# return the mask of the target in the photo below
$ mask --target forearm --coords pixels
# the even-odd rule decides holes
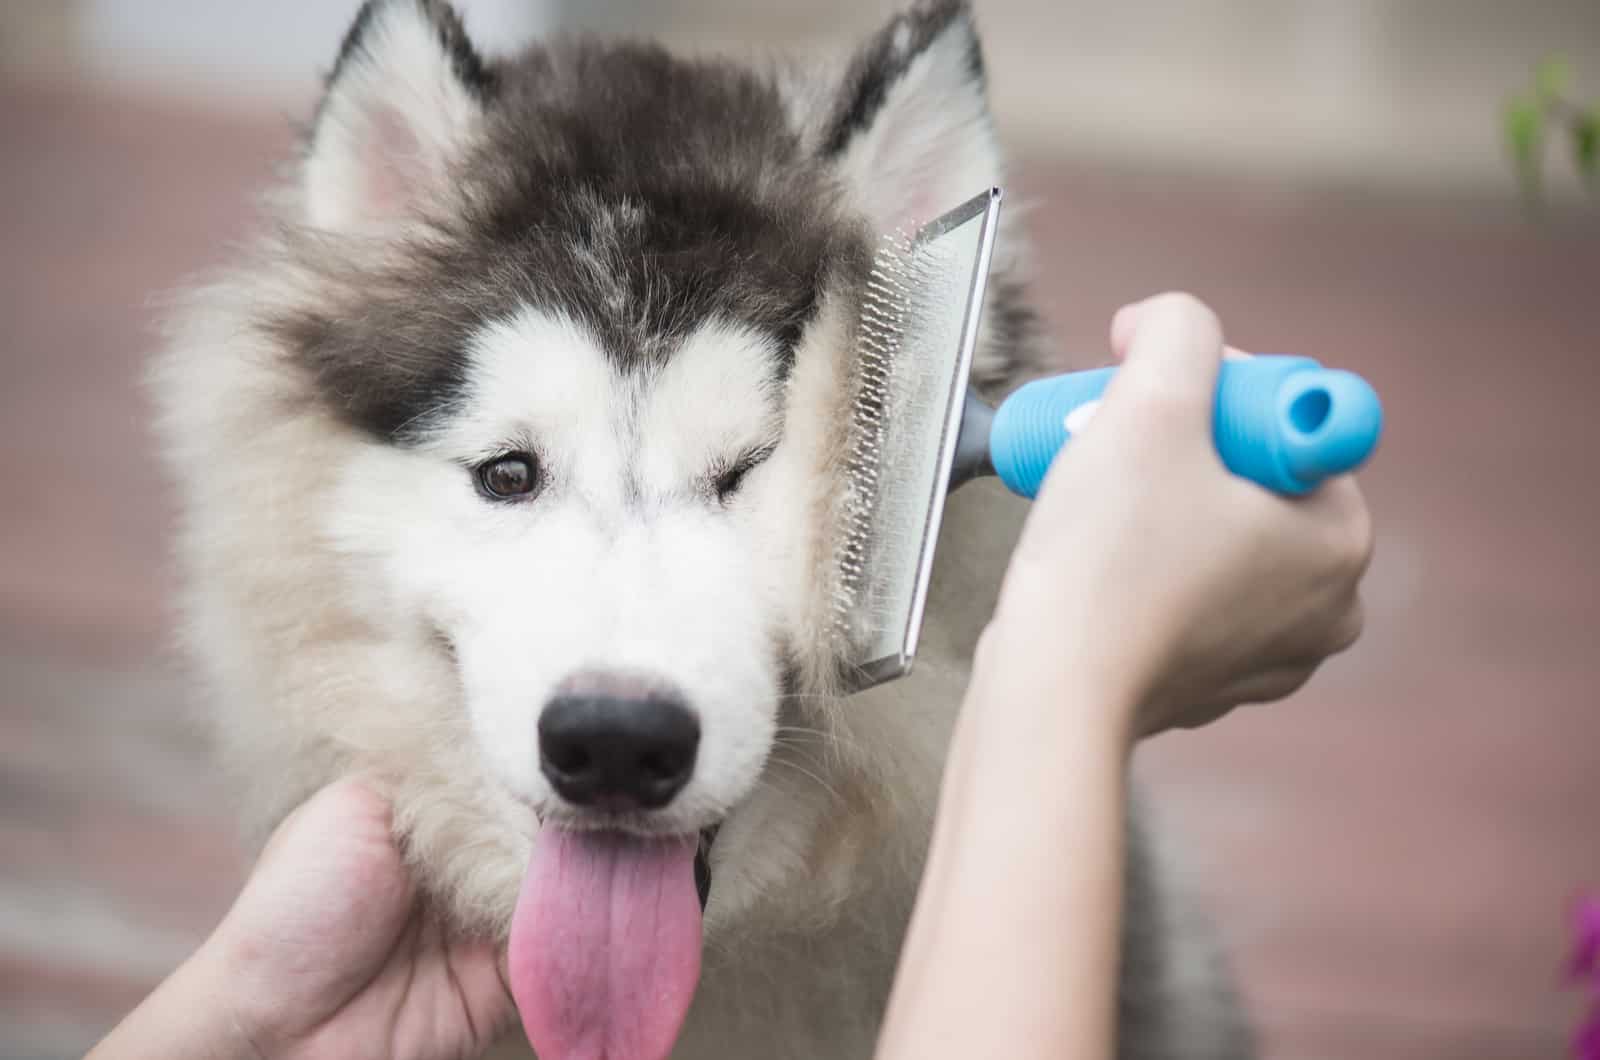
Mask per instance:
[[[879,1060],[982,1057],[1100,1059],[1112,1057],[1122,886],[1127,739],[1113,719],[1124,715],[1102,690],[1076,685],[1062,676],[1067,668],[1028,665],[1025,656],[1008,656],[975,677],[952,745],[935,835],[878,1053]]]
[[[88,1054],[87,1060],[123,1060],[159,1056],[167,1060],[261,1060],[247,1032],[233,1019],[231,1006],[224,1003],[223,991],[226,987],[211,964],[209,951],[203,947],[154,991]]]

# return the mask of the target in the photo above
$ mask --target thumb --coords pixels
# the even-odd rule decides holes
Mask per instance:
[[[1223,355],[1223,336],[1218,316],[1199,300],[1188,294],[1163,294],[1120,312],[1116,330],[1126,337],[1126,352],[1123,364],[1107,389],[1106,400],[1108,409],[1131,399],[1160,404],[1164,422],[1187,423],[1209,432],[1211,428],[1219,368]]]

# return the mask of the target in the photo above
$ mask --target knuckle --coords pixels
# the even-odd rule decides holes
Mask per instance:
[[[1359,491],[1352,482],[1342,489],[1335,504],[1329,511],[1329,541],[1332,553],[1333,568],[1339,575],[1354,580],[1359,580],[1370,566],[1375,546],[1375,531],[1371,513]]]
[[[1334,654],[1350,649],[1358,641],[1364,630],[1365,608],[1361,597],[1355,596],[1345,611],[1334,632]]]
[[[1316,670],[1315,664],[1283,671],[1279,676],[1277,692],[1272,698],[1277,699],[1287,698],[1300,690],[1310,681]]]
[[[1359,577],[1369,568],[1375,546],[1375,538],[1372,520],[1367,508],[1363,502],[1357,506],[1349,521],[1345,545],[1347,563],[1354,576]]]

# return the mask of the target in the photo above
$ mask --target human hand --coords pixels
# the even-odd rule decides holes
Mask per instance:
[[[985,635],[980,664],[1091,692],[1085,701],[1113,704],[1119,715],[1109,720],[1131,739],[1170,728],[1204,725],[1240,704],[1278,699],[1299,688],[1325,659],[1354,643],[1362,624],[1358,587],[1372,551],[1372,529],[1365,503],[1353,479],[1339,476],[1300,499],[1280,497],[1228,472],[1217,456],[1211,430],[1215,389],[1224,347],[1220,324],[1209,309],[1189,295],[1163,295],[1123,309],[1113,323],[1112,346],[1125,360],[1092,420],[1054,462],[1027,521],[1008,571],[995,618]]]
[[[492,941],[457,939],[425,908],[393,836],[390,809],[384,798],[357,780],[344,780],[325,788],[287,818],[273,835],[231,911],[194,959],[233,1027],[258,1057],[454,1060],[480,1056],[516,1018],[503,974],[498,946]]]

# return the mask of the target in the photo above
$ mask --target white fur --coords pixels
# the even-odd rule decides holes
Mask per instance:
[[[879,233],[905,235],[979,194],[1006,183],[1005,165],[982,83],[972,78],[968,50],[974,30],[966,13],[957,16],[914,60],[888,91],[874,122],[850,141],[839,163],[840,174],[857,207]],[[991,267],[993,276],[1020,276],[1030,272],[1025,204],[1009,197],[1001,214]],[[1027,381],[1017,370],[1038,372],[1038,364],[998,365],[993,360],[999,349],[988,340],[993,331],[993,317],[985,316],[981,324],[984,337],[975,354],[973,378],[982,382],[1006,377],[1014,385]],[[908,44],[908,25],[902,21],[894,28],[892,42],[898,53]],[[803,87],[789,89],[797,107],[816,106]]]
[[[966,64],[971,31],[963,17],[954,21],[911,63],[904,75],[890,87],[880,113],[869,128],[856,136],[847,149],[840,167],[864,213],[884,232],[911,231],[987,189],[1002,183],[1000,154],[981,84],[972,80]]]
[[[771,598],[760,591],[759,563],[736,506],[724,507],[706,487],[709,470],[773,434],[774,395],[745,366],[766,362],[751,335],[712,322],[686,339],[655,385],[641,391],[614,370],[593,337],[575,322],[529,309],[486,329],[473,344],[463,414],[416,452],[368,445],[344,469],[327,529],[335,548],[373,564],[383,593],[370,594],[363,618],[375,625],[401,620],[443,633],[456,650],[466,711],[482,752],[505,787],[546,819],[582,818],[553,794],[539,769],[536,727],[540,711],[562,681],[586,672],[639,675],[679,691],[701,722],[700,750],[693,779],[667,810],[651,815],[649,829],[689,834],[717,822],[755,784],[772,740],[777,678],[771,658]],[[475,488],[470,467],[497,453],[525,449],[537,455],[546,481],[535,497],[513,503],[488,500]],[[708,403],[707,394],[741,396]]]
[[[480,107],[451,71],[434,30],[409,0],[380,6],[335,90],[327,97],[303,175],[307,221],[314,227],[340,232],[370,231],[393,222],[417,199],[445,188],[450,165],[461,146],[473,135],[482,117]]]
[[[779,397],[772,369],[776,356],[772,342],[744,327],[711,320],[689,335],[641,400],[639,475],[647,490],[669,491],[702,475],[719,460],[735,460],[748,451],[778,440],[781,424],[777,415]],[[746,477],[746,485],[754,485],[761,475],[759,468]]]

